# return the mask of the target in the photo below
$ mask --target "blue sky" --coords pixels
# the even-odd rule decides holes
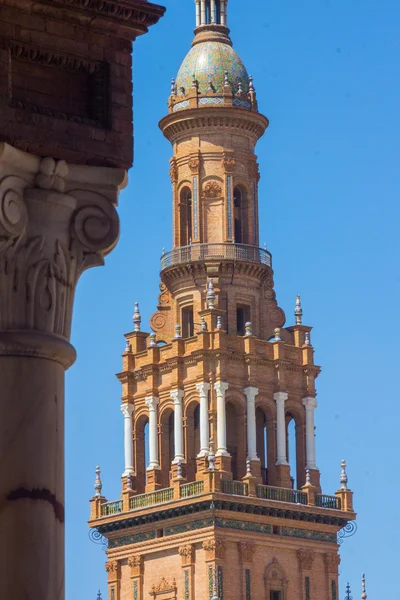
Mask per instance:
[[[230,0],[230,24],[234,45],[254,79],[261,111],[269,117],[271,126],[257,148],[261,168],[260,199],[261,239],[273,254],[277,297],[291,325],[296,294],[301,292],[306,325],[311,325],[317,363],[324,367],[318,381],[317,460],[325,493],[334,493],[339,484],[340,460],[345,457],[358,515],[358,533],[342,545],[340,598],[344,598],[346,581],[351,581],[354,599],[361,595],[361,572],[366,570],[369,600],[394,596],[398,563],[399,434],[398,347],[400,277],[399,266],[399,112],[400,4],[395,0],[257,0],[249,1]],[[171,247],[171,198],[169,172],[170,146],[158,129],[158,121],[165,113],[170,83],[190,46],[194,21],[193,0],[167,0],[167,15],[150,33],[136,42],[134,56],[135,157],[129,185],[120,197],[121,241],[103,268],[90,270],[81,278],[76,295],[72,341],[78,351],[78,360],[66,376],[67,600],[94,600],[99,587],[106,599],[105,554],[88,540],[87,521],[96,465],[102,465],[103,491],[109,500],[118,499],[123,468],[123,419],[120,409],[120,386],[114,374],[120,371],[125,332],[132,330],[133,302],[140,301],[144,329],[157,304],[160,250]]]

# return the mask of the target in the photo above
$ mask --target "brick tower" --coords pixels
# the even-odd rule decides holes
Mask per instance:
[[[227,3],[223,0],[197,0],[195,39],[172,85],[168,113],[159,126],[172,145],[171,174],[173,189],[173,250],[162,255],[159,305],[151,320],[152,335],[142,332],[138,304],[134,314],[134,331],[126,335],[127,344],[119,379],[122,385],[122,410],[125,426],[125,463],[121,499],[110,503],[103,497],[99,471],[91,504],[90,527],[108,539],[108,562],[109,600],[338,600],[338,532],[355,517],[343,463],[340,489],[335,496],[322,495],[315,455],[314,414],[316,406],[315,382],[320,370],[315,364],[310,337],[311,328],[303,325],[300,297],[296,301],[294,326],[284,327],[285,317],[275,298],[271,253],[259,248],[258,199],[259,170],[254,146],[268,127],[268,119],[259,113],[254,83],[232,46],[227,25]],[[295,423],[295,444],[288,432]]]

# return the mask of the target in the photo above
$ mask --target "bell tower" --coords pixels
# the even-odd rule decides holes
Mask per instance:
[[[172,83],[167,113],[159,125],[174,150],[170,166],[173,202],[172,229],[173,247],[161,257],[161,284],[157,310],[150,319],[152,334],[142,332],[139,305],[135,304],[133,332],[127,334],[122,370],[118,377],[121,383],[125,441],[125,464],[120,501],[108,502],[104,496],[98,470],[89,525],[108,540],[109,600],[178,600],[339,600],[337,533],[355,517],[344,462],[339,490],[333,497],[322,493],[316,458],[314,413],[317,406],[315,383],[321,369],[315,364],[310,327],[304,324],[300,296],[296,300],[293,323],[285,327],[286,316],[275,300],[271,253],[259,245],[258,186],[260,176],[255,147],[268,126],[268,119],[259,112],[254,82],[232,45],[227,24],[229,2],[222,0],[196,0],[196,29],[192,46]]]

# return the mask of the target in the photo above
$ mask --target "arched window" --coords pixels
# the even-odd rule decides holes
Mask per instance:
[[[186,408],[185,414],[186,422],[186,428],[184,426],[186,466],[186,476],[189,482],[196,480],[197,462],[196,458],[200,451],[200,407],[198,401],[192,401]]]
[[[227,443],[227,448],[228,452],[231,456],[231,468],[234,481],[238,479],[238,424],[236,406],[231,402],[227,402],[226,407],[226,421]]]
[[[256,410],[256,446],[257,454],[260,460],[261,464],[261,473],[263,481],[263,484],[268,485],[268,442],[267,423],[267,419],[266,415],[262,409],[258,407]]]
[[[192,238],[192,194],[191,190],[187,185],[180,191],[180,202],[179,206],[180,212],[180,246],[188,246]]]
[[[296,425],[295,420],[289,412],[286,416],[287,444],[287,459],[289,463],[290,467],[290,473],[292,484],[293,489],[297,489],[297,448]]]
[[[146,481],[146,471],[149,464],[149,424],[147,415],[142,415],[134,422],[134,435],[133,439],[134,447],[134,460],[136,476],[136,488],[138,493],[142,493],[145,491]]]
[[[247,244],[248,240],[247,197],[246,191],[237,186],[234,189],[234,232],[235,242],[238,243]]]
[[[175,456],[175,446],[174,423],[174,412],[171,408],[167,408],[160,414],[160,429],[161,433],[160,440],[160,450],[161,482],[163,487],[169,487],[171,466]]]

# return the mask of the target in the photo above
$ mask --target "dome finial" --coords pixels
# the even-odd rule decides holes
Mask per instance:
[[[367,599],[366,586],[365,575],[363,572],[362,577],[362,593],[361,598],[362,600],[366,600]]]
[[[296,325],[302,325],[303,310],[302,309],[301,299],[300,295],[297,295],[296,299],[295,310],[294,309],[295,321]]]

